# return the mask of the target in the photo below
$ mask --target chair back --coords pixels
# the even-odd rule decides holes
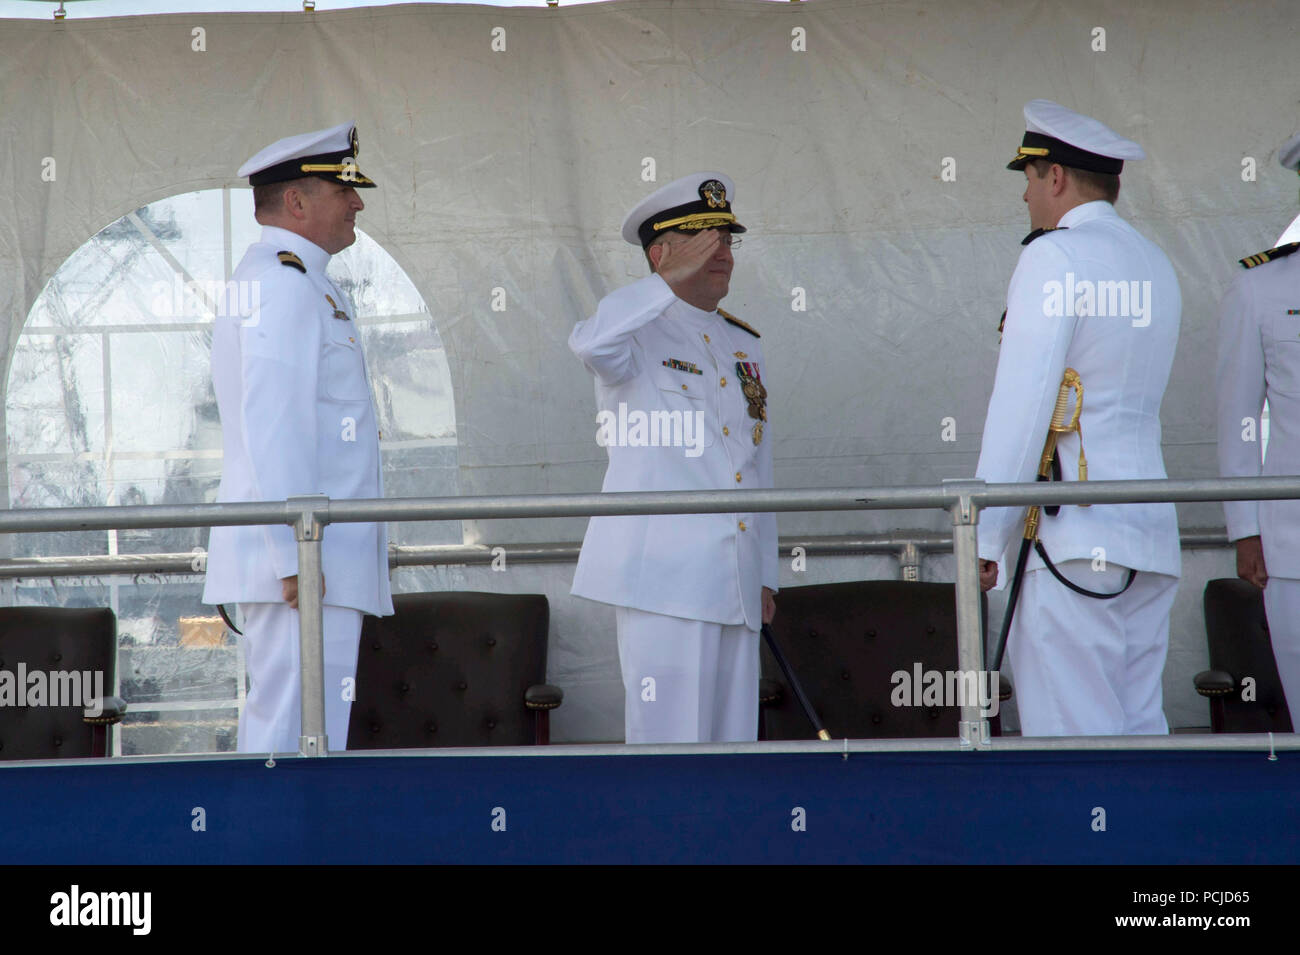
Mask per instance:
[[[441,592],[395,595],[393,616],[364,618],[359,649],[356,684],[348,735],[348,749],[379,749],[532,744],[534,738],[534,719],[523,698],[530,685],[545,684],[550,607],[546,595],[467,592]]]

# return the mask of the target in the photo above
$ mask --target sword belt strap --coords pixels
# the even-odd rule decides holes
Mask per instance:
[[[237,628],[234,624],[223,605],[218,604],[217,609],[222,619],[230,630],[237,635],[242,635],[242,631]]]
[[[1112,599],[1127,591],[1135,579],[1137,571],[1130,568],[1126,582],[1120,590],[1112,593],[1102,593],[1091,591],[1077,585],[1066,578],[1051,561],[1041,540],[1035,540],[1035,549],[1045,565],[1057,580],[1076,593],[1087,597],[1099,599]]]
[[[1061,463],[1060,464],[1059,452],[1054,448],[1051,463],[1051,481],[1060,482],[1063,480]],[[1047,516],[1058,516],[1061,505],[1046,505],[1043,509]]]

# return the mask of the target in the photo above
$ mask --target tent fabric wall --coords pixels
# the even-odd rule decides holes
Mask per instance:
[[[1045,96],[1096,116],[1142,143],[1151,158],[1127,167],[1118,211],[1167,251],[1179,272],[1185,306],[1180,347],[1163,409],[1166,464],[1172,477],[1213,476],[1215,307],[1241,256],[1267,248],[1296,211],[1296,178],[1276,166],[1275,148],[1300,125],[1297,80],[1276,77],[1293,58],[1300,11],[1290,0],[1153,0],[1139,5],[1117,0],[903,0],[887,3],[822,0],[788,5],[727,0],[633,0],[565,9],[400,6],[307,14],[189,14],[62,22],[0,21],[0,171],[11,186],[0,198],[0,309],[6,355],[39,292],[62,262],[102,226],[159,197],[231,184],[242,161],[275,138],[355,118],[360,127],[361,167],[378,182],[358,223],[406,269],[431,311],[448,354],[456,401],[460,489],[468,494],[596,490],[603,472],[590,379],[564,345],[569,330],[608,291],[645,273],[641,255],[617,237],[623,212],[654,186],[642,178],[650,158],[659,183],[699,169],[722,168],[737,180],[736,211],[749,227],[725,307],[762,330],[770,368],[770,417],[780,487],[917,484],[973,475],[997,353],[996,322],[1027,224],[1020,176],[1003,168],[1021,137],[1023,102]],[[564,634],[566,666],[552,680],[603,688],[587,719],[565,724],[567,738],[619,738],[609,613],[588,607],[571,615],[591,631]],[[947,516],[939,512],[781,515],[783,535],[945,527]],[[466,541],[496,544],[581,538],[583,521],[467,524]],[[1227,552],[1183,582],[1176,647],[1193,658],[1204,634],[1191,625],[1205,574],[1231,574]],[[1205,721],[1189,686],[1169,703],[1173,723]],[[1221,509],[1211,504],[1179,507],[1183,526],[1220,525]],[[564,592],[570,568],[552,567],[547,589]],[[595,674],[582,668],[583,650],[604,661]],[[1243,178],[1243,158],[1257,160],[1257,181]],[[793,289],[803,289],[806,311],[792,309]],[[505,310],[492,309],[493,289],[504,289]],[[942,439],[951,416],[956,440]]]

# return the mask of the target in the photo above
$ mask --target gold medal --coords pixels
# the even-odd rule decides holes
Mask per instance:
[[[758,446],[761,442],[763,437],[763,424],[761,422],[755,424],[752,433],[754,446]]]

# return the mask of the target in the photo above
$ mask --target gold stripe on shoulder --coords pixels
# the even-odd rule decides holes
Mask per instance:
[[[722,309],[718,308],[718,313],[727,322],[742,329],[757,338],[761,338],[760,333],[743,321],[739,319]]]
[[[301,259],[293,253],[288,251],[281,251],[276,254],[282,265],[294,268],[306,275],[307,270]]]
[[[1244,268],[1250,269],[1274,260],[1288,256],[1296,252],[1300,246],[1300,242],[1294,242],[1245,257],[1239,261]]]

